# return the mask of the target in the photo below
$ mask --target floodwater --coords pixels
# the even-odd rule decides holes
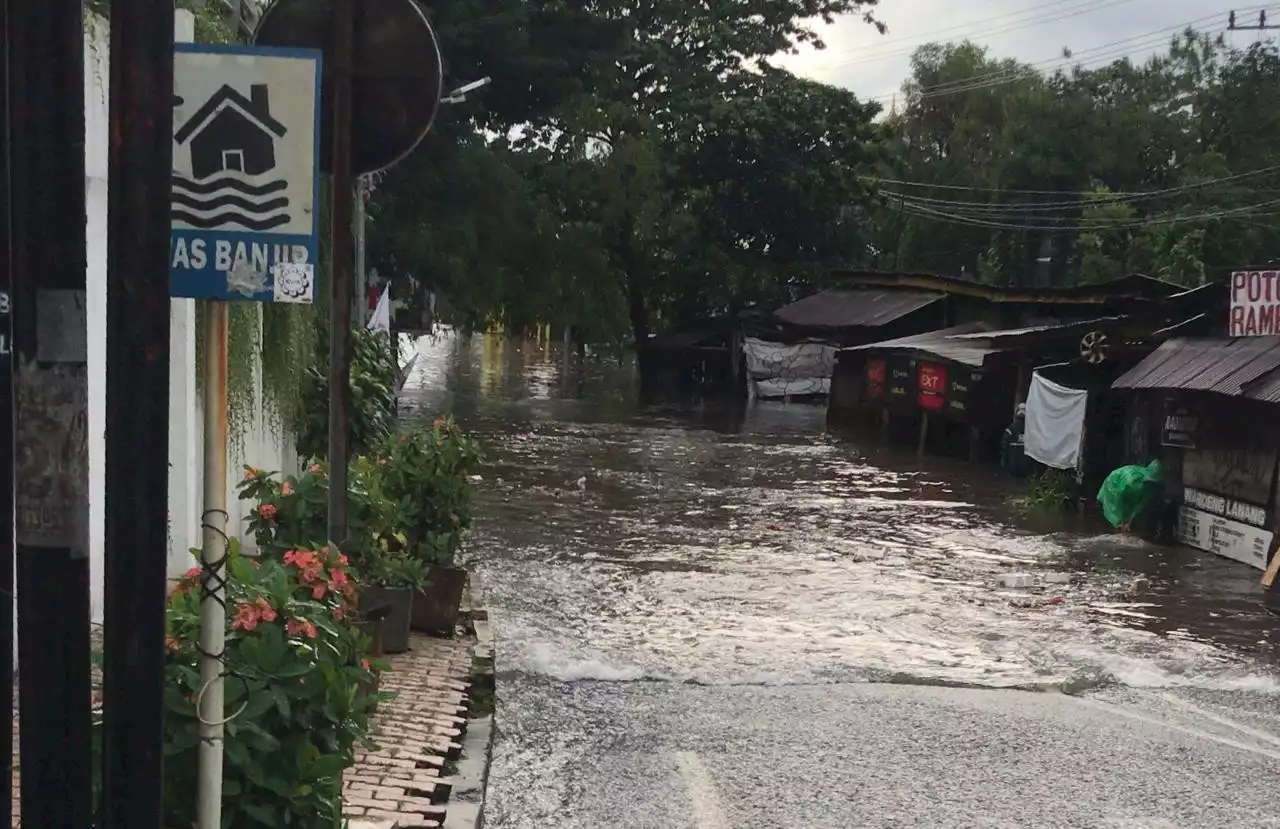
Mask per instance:
[[[642,700],[669,687],[680,694],[749,687],[754,693],[809,694],[814,687],[909,686],[956,693],[1007,688],[1116,699],[1132,693],[1232,695],[1251,711],[1266,751],[1280,751],[1276,635],[1280,620],[1264,608],[1256,570],[1208,555],[1120,537],[1077,517],[1028,518],[1010,507],[1019,487],[991,467],[914,456],[862,436],[826,432],[823,407],[761,403],[741,411],[637,405],[631,369],[615,360],[570,358],[537,343],[448,336],[418,341],[419,358],[402,403],[407,417],[450,410],[487,448],[480,519],[469,543],[468,565],[481,576],[499,638],[499,726],[489,823],[498,826],[721,826],[671,814],[591,817],[581,786],[562,778],[609,766],[603,759],[571,769],[614,710],[650,710]],[[768,825],[847,826],[848,815],[826,819],[813,806],[779,807]],[[586,716],[594,718],[578,739],[540,749],[551,729],[560,735]],[[952,825],[903,813],[885,825]],[[1199,815],[1194,821],[1148,825],[1236,825]],[[557,764],[534,759],[554,749],[566,754]],[[1013,576],[1030,576],[1030,587],[1004,586]],[[640,773],[629,765],[602,782]],[[671,774],[688,775],[682,758]]]

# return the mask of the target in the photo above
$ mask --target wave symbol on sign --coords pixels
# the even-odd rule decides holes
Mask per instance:
[[[276,140],[284,136],[288,130],[270,114],[268,87],[264,84],[251,85],[248,98],[224,83],[175,133],[175,141],[190,153],[191,177],[174,173],[172,185],[172,219],[195,228],[207,229],[236,225],[255,231],[265,231],[290,222],[287,180],[270,176],[276,169]]]

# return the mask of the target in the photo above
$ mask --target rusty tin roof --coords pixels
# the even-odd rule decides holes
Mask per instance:
[[[1147,389],[1201,391],[1231,396],[1280,402],[1280,337],[1248,337],[1244,338],[1176,338],[1167,341],[1136,366],[1117,379],[1112,387],[1119,389]]]

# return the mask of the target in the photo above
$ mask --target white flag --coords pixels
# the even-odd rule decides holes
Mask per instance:
[[[367,330],[375,332],[390,332],[390,306],[389,291],[390,287],[388,284],[384,289],[380,296],[375,309],[367,325]]]

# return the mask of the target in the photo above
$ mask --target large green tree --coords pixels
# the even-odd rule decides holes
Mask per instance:
[[[612,339],[625,331],[642,343],[656,326],[725,310],[735,299],[775,300],[815,281],[830,265],[858,260],[866,248],[868,193],[861,177],[876,151],[875,109],[860,104],[849,92],[799,79],[767,63],[772,54],[821,45],[813,24],[845,13],[867,13],[875,3],[861,0],[783,0],[755,4],[726,0],[602,0],[569,3],[562,0],[446,0],[431,10],[448,59],[448,76],[458,82],[491,75],[495,82],[461,107],[446,107],[434,134],[415,156],[388,174],[376,197],[371,247],[384,268],[416,275],[436,288],[453,320],[468,324],[549,322],[572,325],[592,339]]]
[[[975,275],[997,282],[1065,284],[1140,272],[1193,285],[1235,266],[1273,261],[1280,255],[1273,204],[1280,142],[1274,138],[1280,71],[1274,40],[1235,51],[1219,40],[1189,32],[1173,40],[1166,52],[1138,65],[1128,59],[1090,68],[1079,67],[1046,75],[1026,66],[994,59],[973,44],[929,45],[916,53],[901,115],[890,120],[899,157],[884,169],[885,209],[874,216],[879,261],[887,266]]]

